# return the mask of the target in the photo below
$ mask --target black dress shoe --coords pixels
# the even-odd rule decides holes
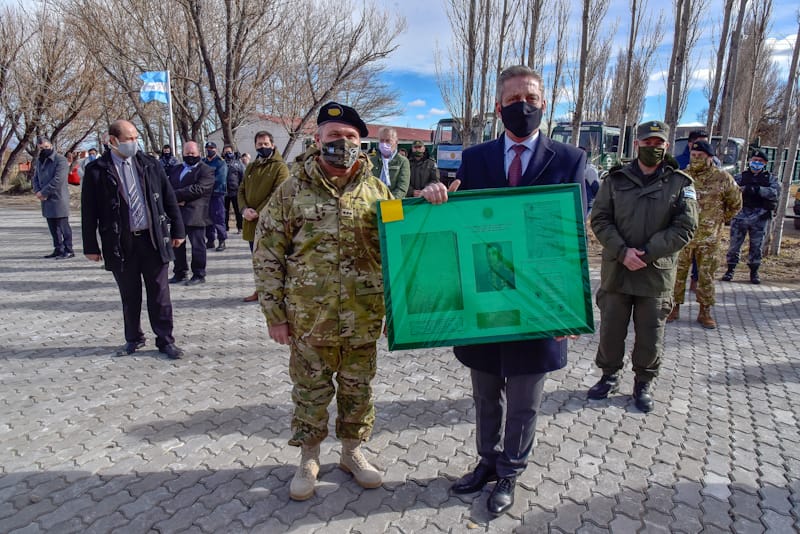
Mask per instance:
[[[634,385],[633,398],[637,409],[644,413],[648,413],[653,410],[654,402],[650,390],[650,386],[651,382],[645,382],[635,381]]]
[[[193,286],[199,284],[205,283],[205,277],[196,276],[192,276],[192,278],[186,282],[185,286]]]
[[[188,280],[188,276],[184,274],[185,275],[179,275],[175,274],[172,278],[168,279],[170,284],[174,284],[184,282]]]
[[[215,250],[219,252],[224,251],[226,248],[225,242],[223,241],[221,242],[220,242],[219,246],[217,246]]]
[[[127,342],[122,348],[117,351],[116,356],[123,356],[132,354],[145,346],[145,340],[139,340],[137,341]]]
[[[614,393],[619,390],[619,376],[615,374],[608,375],[604,374],[597,383],[588,390],[587,399],[598,400],[607,398],[609,394]]]
[[[181,359],[184,354],[183,350],[179,348],[174,344],[169,344],[159,348],[159,352],[163,353],[167,355],[169,359],[178,360],[176,359]]]
[[[66,252],[62,254],[55,257],[57,258],[54,259],[58,260],[74,258],[75,254],[72,252]]]
[[[480,491],[488,482],[497,480],[497,476],[494,468],[490,467],[483,463],[479,463],[473,472],[466,475],[454,483],[451,487],[453,494],[466,494]]]
[[[49,258],[55,258],[61,255],[62,254],[56,251],[51,252],[53,253],[43,256],[43,258],[51,259]]]
[[[509,509],[514,503],[515,479],[513,476],[508,478],[500,478],[491,493],[487,503],[488,510],[491,514],[498,515],[503,513]]]
[[[211,249],[215,248],[213,241],[211,242],[207,242],[206,245],[206,249]]]

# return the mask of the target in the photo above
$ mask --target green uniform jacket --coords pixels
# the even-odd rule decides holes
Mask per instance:
[[[608,291],[648,297],[663,297],[671,294],[674,286],[676,261],[679,251],[690,242],[698,223],[698,207],[691,177],[665,163],[651,176],[643,178],[637,164],[635,160],[626,166],[611,172],[602,183],[593,204],[591,220],[592,229],[603,247],[601,269],[601,289]],[[646,251],[641,258],[648,266],[636,271],[630,271],[622,264],[628,247]]]
[[[275,150],[270,158],[257,158],[248,165],[238,191],[238,205],[241,212],[246,208],[251,208],[260,213],[273,193],[281,183],[287,180],[289,176],[289,170],[280,154]],[[244,218],[242,228],[242,238],[247,241],[254,241],[258,221],[249,221]]]
[[[410,166],[410,186],[408,190],[408,194],[412,194],[416,190],[421,190],[430,183],[439,182],[439,174],[435,163],[428,155],[426,151],[421,159],[409,158]]]
[[[269,326],[288,322],[292,337],[317,346],[338,346],[346,337],[353,346],[373,342],[381,335],[382,320],[385,313],[377,216],[377,201],[393,198],[389,188],[371,175],[366,155],[359,156],[358,168],[350,181],[341,190],[324,175],[317,161],[319,150],[313,146],[292,166],[291,177],[276,190],[261,213],[253,258],[256,286],[263,312]]]
[[[410,168],[409,159],[397,153],[389,162],[390,188],[393,197],[401,199],[405,197],[409,188],[410,174]],[[380,182],[380,177],[383,166],[382,157],[379,153],[371,158],[372,169],[372,173]]]

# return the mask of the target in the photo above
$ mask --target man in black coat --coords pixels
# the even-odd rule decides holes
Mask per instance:
[[[187,281],[188,267],[187,262],[186,241],[175,249],[174,275],[168,282],[173,283],[185,282],[189,286],[205,282],[206,272],[206,263],[205,226],[212,224],[209,215],[209,202],[214,185],[214,172],[212,168],[201,161],[199,148],[196,142],[190,141],[183,145],[183,164],[172,168],[169,179],[179,205],[188,240],[191,244],[192,252],[191,268],[193,277]]]
[[[180,359],[184,352],[174,344],[173,319],[168,280],[168,264],[174,259],[173,248],[181,245],[185,238],[185,230],[176,198],[165,173],[158,160],[138,150],[138,132],[133,124],[124,120],[116,120],[109,128],[109,150],[87,166],[82,187],[82,230],[84,253],[89,260],[98,261],[103,258],[106,269],[112,272],[118,285],[122,301],[126,343],[117,355],[131,354],[145,345],[145,338],[141,326],[142,280],[146,288],[148,314],[158,349],[172,359]],[[98,242],[98,231],[102,248]]]
[[[474,471],[455,483],[451,490],[458,495],[481,490],[488,481],[498,480],[488,500],[488,510],[494,514],[504,513],[513,504],[516,479],[525,469],[533,445],[536,422],[547,373],[565,367],[567,360],[567,342],[563,337],[454,347],[457,359],[470,368],[476,413],[476,443],[480,461]],[[463,152],[462,163],[450,188],[439,182],[430,184],[423,189],[422,196],[435,205],[447,201],[447,191],[459,189],[478,189],[574,183],[583,184],[586,155],[577,148],[553,141],[538,131],[540,120],[546,109],[542,77],[526,66],[513,66],[503,71],[498,78],[495,110],[502,118],[506,131],[500,138],[469,148]],[[574,224],[584,224],[581,217]]]
[[[228,166],[227,179],[227,189],[225,199],[225,229],[229,230],[230,210],[232,206],[235,217],[237,232],[241,233],[243,226],[243,217],[238,202],[238,190],[245,171],[245,167],[238,157],[230,144],[223,147],[223,158]]]

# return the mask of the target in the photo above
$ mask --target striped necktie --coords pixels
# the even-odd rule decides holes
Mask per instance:
[[[122,169],[124,174],[123,179],[126,185],[128,196],[129,205],[132,229],[142,229],[145,225],[145,208],[143,203],[134,177],[130,168],[130,162],[126,160],[122,165]]]

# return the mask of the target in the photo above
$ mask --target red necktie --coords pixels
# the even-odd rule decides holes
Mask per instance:
[[[508,181],[510,186],[517,186],[521,182],[522,174],[522,161],[521,156],[522,152],[526,150],[526,146],[519,144],[511,146],[513,151],[514,149],[515,154],[509,167],[508,174]]]

